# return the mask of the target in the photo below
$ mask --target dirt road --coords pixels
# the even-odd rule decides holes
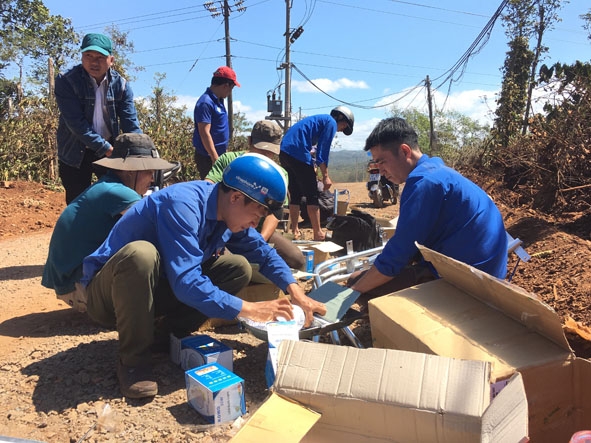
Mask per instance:
[[[0,297],[2,301],[0,317],[0,434],[46,442],[138,442],[218,442],[228,441],[235,431],[231,425],[212,427],[187,405],[183,372],[164,354],[156,355],[155,373],[159,381],[160,393],[152,400],[127,400],[120,395],[114,369],[117,347],[117,334],[94,325],[85,315],[76,313],[57,300],[52,292],[43,288],[40,281],[52,227],[63,207],[63,195],[36,184],[16,184],[11,188],[0,188]],[[588,229],[581,233],[573,229],[580,217],[571,214],[572,221],[554,220],[513,203],[511,195],[496,193],[493,186],[486,188],[500,205],[508,231],[515,237],[520,237],[534,258],[528,263],[519,266],[512,282],[537,294],[564,318],[570,316],[586,325],[591,324],[589,311],[591,280],[587,263],[591,260],[591,246]],[[234,326],[225,326],[209,333],[234,349],[234,370],[245,379],[247,407],[251,414],[268,395],[263,375],[268,345]],[[393,218],[397,213],[398,206],[388,206],[379,210],[371,208],[363,183],[336,185],[351,190],[351,203],[381,218]],[[590,344],[570,337],[578,356],[590,357]],[[366,346],[372,345],[367,323],[359,322],[354,327]],[[102,414],[107,403],[113,412],[109,415]],[[510,258],[510,269],[515,259]]]

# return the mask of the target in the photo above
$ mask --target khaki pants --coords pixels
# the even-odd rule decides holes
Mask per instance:
[[[166,279],[161,276],[160,256],[154,245],[145,241],[136,241],[126,245],[109,259],[103,267],[94,277],[86,288],[88,299],[87,313],[93,320],[108,328],[116,328],[119,334],[119,355],[122,363],[130,367],[149,363],[151,356],[150,347],[154,340],[155,318],[163,316],[165,325],[172,332],[180,335],[187,334],[197,329],[207,318],[204,314],[180,302],[174,295]],[[234,295],[249,283],[252,275],[252,269],[244,257],[237,255],[225,255],[215,259],[210,260],[202,264],[203,274],[208,276],[217,287]]]
[[[76,282],[75,285],[75,290],[69,293],[65,294],[56,294],[57,298],[63,301],[76,310],[84,314],[87,310],[87,295],[85,289],[80,283]]]

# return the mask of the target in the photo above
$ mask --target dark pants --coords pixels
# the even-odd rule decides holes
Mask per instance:
[[[91,185],[93,172],[99,178],[107,172],[106,168],[99,166],[93,165],[93,162],[99,159],[91,149],[85,149],[84,157],[79,169],[68,165],[60,161],[58,162],[59,168],[59,174],[66,193],[66,204],[69,204],[87,188]]]
[[[195,150],[194,156],[194,160],[196,164],[201,181],[204,180],[210,171],[213,164],[212,160],[210,156],[206,156],[199,154]]]
[[[290,205],[300,205],[302,197],[306,197],[306,201],[307,205],[318,205],[320,193],[318,189],[317,178],[316,172],[313,166],[306,164],[283,152],[280,152],[280,162],[282,167],[287,171],[289,183],[288,185],[290,198]]]

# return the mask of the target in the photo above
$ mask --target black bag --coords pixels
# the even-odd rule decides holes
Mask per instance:
[[[332,192],[326,191],[321,191],[319,197],[320,218],[321,226],[325,226],[328,221],[329,217],[333,216],[334,210],[334,196]],[[311,223],[310,222],[307,210],[306,198],[304,196],[300,205],[300,211],[304,227]]]
[[[352,239],[354,252],[359,252],[374,248],[382,245],[382,235],[381,228],[372,215],[358,210],[353,209],[348,215],[333,215],[326,228],[332,231],[332,242],[342,246],[344,250],[339,251],[338,255],[342,255],[346,254],[346,242]]]

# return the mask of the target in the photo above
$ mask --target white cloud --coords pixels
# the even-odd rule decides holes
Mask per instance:
[[[475,89],[457,92],[454,92],[448,95],[437,90],[432,93],[432,100],[434,109],[453,110],[469,117],[483,124],[490,125],[492,124],[494,110],[496,106],[495,102],[497,91],[491,91]],[[419,111],[427,113],[428,109],[426,98],[426,90],[413,92],[412,93],[410,88],[401,92],[381,99],[376,105],[383,105],[394,102],[395,106],[401,109],[409,107],[417,108]]]
[[[381,119],[381,118],[374,117],[363,121],[356,120],[353,133],[348,137],[341,133],[337,133],[338,147],[339,150],[351,150],[362,151],[365,145],[365,141],[367,137]]]
[[[196,103],[199,98],[199,96],[178,95],[175,104],[180,107],[185,106],[188,114],[193,115],[193,111]]]
[[[325,92],[331,93],[343,89],[369,89],[369,87],[365,81],[354,81],[346,78],[342,78],[337,80],[332,80],[324,78],[320,78],[318,79],[312,79],[311,82],[315,84],[318,88],[306,81],[292,81],[292,90],[301,93],[320,93],[319,89]]]

